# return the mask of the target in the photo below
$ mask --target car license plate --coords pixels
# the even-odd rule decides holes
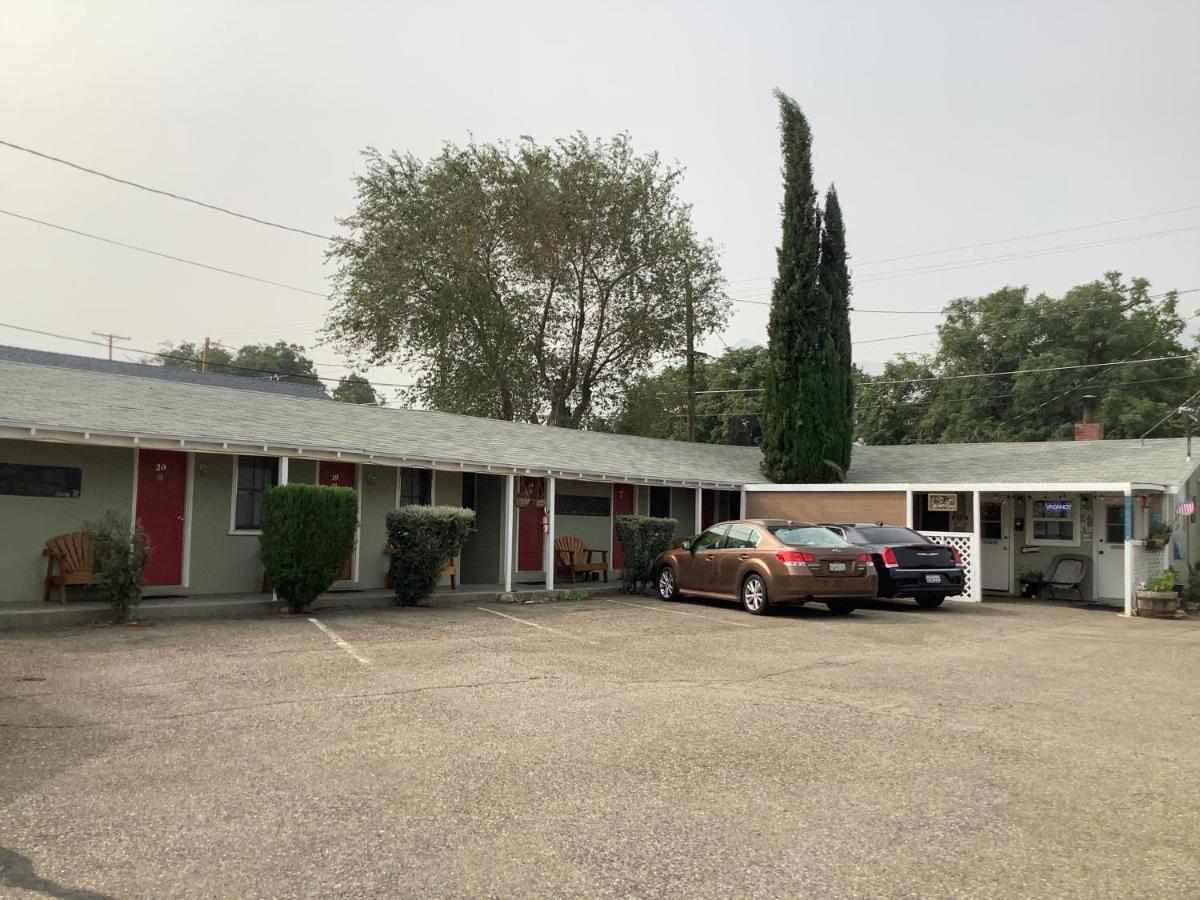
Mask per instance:
[[[847,569],[846,563],[836,562],[832,562],[827,565],[830,573],[845,573]]]
[[[925,578],[927,583],[942,583],[942,576],[939,574],[929,574],[925,576]]]

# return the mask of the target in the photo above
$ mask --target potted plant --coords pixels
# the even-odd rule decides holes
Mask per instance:
[[[1020,595],[1023,598],[1037,598],[1042,584],[1042,574],[1040,570],[1030,570],[1019,575]]]
[[[1159,551],[1165,547],[1166,542],[1170,539],[1172,532],[1171,527],[1165,523],[1158,523],[1150,526],[1145,544],[1146,550]]]
[[[1190,614],[1200,612],[1200,563],[1189,567],[1188,583],[1184,588],[1182,598],[1185,611]]]
[[[1165,618],[1175,618],[1180,604],[1179,594],[1174,590],[1176,583],[1176,576],[1173,570],[1167,569],[1163,574],[1149,581],[1138,585],[1135,593],[1136,601],[1136,614],[1140,617]]]

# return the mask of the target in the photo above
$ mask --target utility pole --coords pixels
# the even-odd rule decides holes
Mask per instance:
[[[693,300],[693,287],[690,269],[685,280],[685,303],[686,313],[685,326],[686,330],[687,378],[688,399],[687,404],[687,438],[689,442],[696,442],[696,395],[695,372],[695,330]]]
[[[107,339],[108,357],[109,362],[113,360],[113,355],[114,341],[130,341],[131,337],[117,335],[113,333],[106,333],[94,331],[91,334]]]
[[[208,373],[208,360],[211,342],[209,337],[205,337],[204,346],[201,359],[201,373]]]

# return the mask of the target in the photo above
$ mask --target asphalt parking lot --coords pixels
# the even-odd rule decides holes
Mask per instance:
[[[0,633],[0,894],[6,897],[617,896],[890,897],[1196,897],[1200,887],[1200,623],[1129,620],[1108,612],[1035,604],[949,604],[935,612],[889,603],[839,619],[814,606],[759,619],[722,604],[614,596],[573,603],[318,611],[315,619],[174,620],[143,628]]]

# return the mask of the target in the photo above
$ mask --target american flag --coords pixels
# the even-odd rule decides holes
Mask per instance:
[[[1195,513],[1196,505],[1195,500],[1189,500],[1180,504],[1177,508],[1177,516],[1181,517],[1190,516]]]

